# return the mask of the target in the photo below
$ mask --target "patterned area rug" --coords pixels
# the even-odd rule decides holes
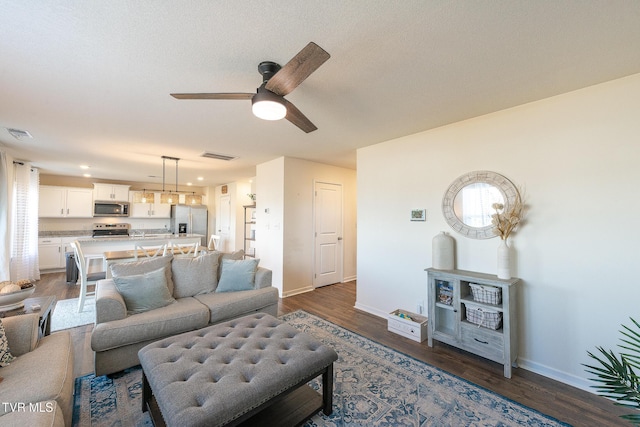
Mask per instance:
[[[459,378],[302,311],[297,311],[281,318],[291,325],[312,335],[335,349],[340,358],[334,365],[334,411],[331,416],[315,415],[306,426],[550,426],[563,426],[567,425]],[[111,378],[88,375],[76,379],[73,426],[152,426],[149,416],[141,413],[141,369],[137,367],[125,371]],[[311,386],[320,389],[320,380],[314,380]]]
[[[95,322],[95,297],[88,297],[85,301],[85,303],[82,314],[77,312],[78,302],[78,298],[62,300],[57,300],[51,319],[51,331],[54,331],[76,327],[89,324]]]

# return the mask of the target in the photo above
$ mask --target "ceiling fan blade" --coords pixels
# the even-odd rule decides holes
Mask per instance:
[[[232,100],[251,100],[256,93],[172,93],[171,96],[177,99],[209,99]]]
[[[285,118],[292,123],[298,127],[306,133],[309,133],[318,129],[294,104],[293,104],[285,99],[283,99],[287,108],[287,112]]]
[[[329,54],[313,42],[311,42],[306,46],[295,56],[274,75],[267,82],[265,88],[279,95],[283,96],[288,94],[292,91],[319,67],[330,58]]]

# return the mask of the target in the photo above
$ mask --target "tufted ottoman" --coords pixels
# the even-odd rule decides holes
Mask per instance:
[[[336,351],[268,314],[258,313],[252,315],[164,339],[146,346],[138,352],[143,371],[143,411],[149,410],[155,425],[186,426],[263,425],[264,420],[281,425],[298,425],[322,409],[328,416],[332,411],[333,375],[333,363],[337,358]],[[322,397],[305,383],[322,374]]]

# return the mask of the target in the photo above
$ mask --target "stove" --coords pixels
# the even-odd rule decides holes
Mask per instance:
[[[107,237],[129,237],[130,224],[120,223],[115,223],[111,224],[105,223],[94,223],[92,228],[93,232],[92,237],[96,238]]]

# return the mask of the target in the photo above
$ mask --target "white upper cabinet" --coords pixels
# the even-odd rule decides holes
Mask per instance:
[[[56,218],[91,218],[93,215],[93,193],[92,189],[82,188],[47,186],[40,186],[39,199],[39,217],[45,218],[49,217]]]
[[[160,203],[161,193],[154,193],[154,203],[135,203],[134,200],[137,192],[130,192],[130,198],[131,206],[130,217],[135,218],[170,218],[171,210],[171,204]]]
[[[66,209],[66,189],[62,187],[56,187],[40,186],[39,191],[39,217],[63,217]]]
[[[93,193],[90,189],[78,188],[68,188],[66,193],[67,197],[66,201],[67,207],[67,212],[66,217],[75,217],[80,218],[93,217]]]
[[[94,186],[94,200],[103,201],[129,201],[129,190],[130,186],[126,185],[105,184],[95,183]]]

